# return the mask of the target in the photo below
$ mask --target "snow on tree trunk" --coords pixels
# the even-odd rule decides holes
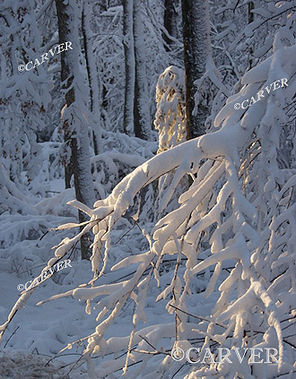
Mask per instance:
[[[146,140],[151,131],[151,121],[150,116],[148,95],[146,65],[146,57],[145,47],[143,39],[144,35],[144,31],[142,15],[142,9],[141,2],[137,1],[133,1],[133,26],[134,34],[135,68],[135,79],[134,102],[134,130],[135,136]]]
[[[177,38],[178,36],[178,31],[177,27],[178,23],[178,18],[177,7],[180,1],[181,0],[165,0],[164,9],[164,26],[170,36]],[[171,45],[172,41],[164,32],[163,34],[163,38],[165,42],[165,48],[168,52],[170,50],[169,46]]]
[[[210,30],[210,25],[208,5],[208,0],[182,0],[182,18],[183,30],[184,52],[185,73],[186,91],[186,112],[188,127],[192,137],[200,136],[205,133],[205,123],[209,110],[203,105],[196,103],[196,93],[198,89],[195,82],[202,77],[206,70],[206,65],[207,61],[211,55]]]
[[[74,182],[76,197],[80,202],[90,206],[93,204],[94,196],[93,184],[90,169],[90,160],[87,111],[87,105],[86,101],[89,97],[89,93],[85,89],[82,76],[79,70],[79,54],[80,50],[78,29],[81,10],[75,0],[71,5],[65,5],[63,0],[56,0],[56,7],[57,11],[60,43],[68,41],[72,43],[72,49],[68,49],[61,53],[61,76],[66,105],[62,114],[64,125],[66,143],[70,143],[71,153],[70,165],[74,176]],[[88,235],[81,240],[81,250],[82,258],[85,259],[89,257],[89,248]],[[79,211],[79,222],[85,221],[85,215]]]
[[[124,103],[123,126],[125,132],[128,133],[132,132],[134,127],[134,104],[135,98],[134,94],[135,88],[135,52],[134,45],[133,22],[133,0],[127,0],[123,2],[123,32],[125,64],[125,82]]]
[[[92,16],[91,11],[91,6],[89,0],[85,0],[82,17],[82,27],[83,41],[85,54],[86,66],[89,84],[90,92],[90,106],[91,126],[93,142],[93,146],[95,155],[97,155],[101,152],[102,148],[101,143],[101,137],[102,131],[100,123],[99,106],[99,96],[98,81],[96,75],[96,65],[94,59],[93,45],[92,42],[93,38],[90,26],[90,21]]]
[[[253,13],[255,6],[253,1],[250,1],[248,4],[248,24],[252,24],[254,21],[254,13]],[[254,51],[252,46],[250,46],[249,49],[249,67],[247,68],[251,69],[253,66],[253,57]]]

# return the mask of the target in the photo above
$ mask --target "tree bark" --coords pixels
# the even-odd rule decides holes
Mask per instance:
[[[125,67],[125,86],[124,109],[123,127],[125,133],[132,132],[134,125],[134,103],[135,95],[134,97],[135,85],[135,53],[134,46],[133,23],[133,0],[124,0],[123,3],[123,25],[124,45]]]
[[[135,62],[135,78],[134,101],[134,132],[136,137],[143,139],[147,139],[151,128],[151,123],[150,114],[148,106],[147,82],[146,67],[146,58],[144,42],[144,31],[141,10],[141,2],[133,0],[133,18]]]
[[[101,132],[100,117],[98,112],[99,108],[98,100],[99,96],[98,84],[96,76],[96,66],[93,57],[93,51],[91,41],[91,31],[90,27],[91,11],[91,6],[89,0],[85,0],[84,3],[82,17],[82,27],[83,43],[85,55],[86,66],[89,85],[90,97],[90,102],[91,126],[93,145],[95,155],[99,154],[99,151],[101,151]]]
[[[205,121],[207,117],[207,110],[200,104],[195,104],[195,94],[198,89],[194,82],[202,77],[205,72],[207,60],[211,53],[210,34],[210,24],[208,6],[208,0],[182,0],[182,21],[183,31],[184,53],[185,74],[186,96],[186,106],[187,130],[190,137],[194,137],[199,136],[205,133]]]
[[[177,27],[178,23],[177,21],[178,17],[177,8],[178,5],[180,0],[165,0],[164,11],[164,26],[167,31],[169,35],[177,39],[178,35]],[[166,51],[170,51],[170,45],[172,44],[172,40],[164,33],[163,34],[163,38],[165,42],[164,46],[166,50]]]
[[[248,24],[252,24],[250,23],[254,22],[254,13],[252,11],[255,9],[254,2],[252,1],[248,3]],[[249,65],[248,70],[250,70],[253,66],[253,48],[254,47],[250,46],[249,51]]]
[[[55,0],[58,20],[59,38],[60,44],[70,40],[72,48],[61,53],[61,75],[62,87],[65,94],[65,101],[66,105],[63,117],[66,143],[69,143],[71,148],[71,156],[70,163],[74,178],[75,191],[77,200],[91,207],[93,206],[94,196],[93,184],[90,169],[90,160],[88,130],[87,121],[85,117],[87,113],[87,105],[84,101],[85,96],[85,92],[80,92],[83,85],[83,79],[79,71],[79,53],[80,49],[78,28],[81,11],[76,0],[72,0],[71,5],[65,5],[63,0]],[[85,236],[81,241],[81,255],[82,259],[87,259],[90,257],[89,242],[89,236]],[[83,222],[87,220],[85,214],[79,211],[79,221]]]

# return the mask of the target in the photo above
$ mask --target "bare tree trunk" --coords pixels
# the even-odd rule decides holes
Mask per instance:
[[[254,13],[252,12],[254,9],[254,2],[252,1],[248,3],[248,22],[249,24],[253,22],[254,20]],[[251,69],[253,66],[253,51],[254,53],[252,46],[250,46],[249,51],[249,65],[248,69]]]
[[[133,23],[133,0],[123,0],[123,26],[124,44],[125,66],[125,87],[124,110],[123,127],[125,133],[132,132],[134,127],[134,102],[135,80],[135,53],[134,46]]]
[[[77,200],[91,207],[93,205],[94,195],[93,184],[90,169],[90,160],[88,130],[87,120],[85,116],[87,113],[87,105],[85,102],[85,92],[80,92],[83,85],[83,79],[79,71],[79,53],[80,49],[78,28],[80,23],[81,10],[76,0],[71,1],[71,5],[65,5],[63,0],[55,0],[58,20],[59,37],[60,44],[67,42],[71,43],[68,49],[61,53],[61,78],[65,95],[65,111],[63,116],[66,142],[70,143],[71,151],[71,167],[74,177],[74,183],[76,196]],[[82,259],[86,259],[90,257],[89,242],[89,236],[85,236],[81,241],[81,249]],[[83,223],[87,219],[84,213],[79,211],[79,221]]]
[[[208,0],[182,0],[182,18],[183,30],[184,52],[185,74],[186,96],[186,116],[188,125],[187,129],[189,136],[194,137],[199,136],[205,133],[205,121],[207,117],[207,110],[200,104],[195,104],[195,95],[197,88],[194,82],[202,77],[205,72],[206,64],[208,58],[211,53],[210,36],[210,26],[208,6]]]
[[[178,23],[177,21],[178,17],[177,8],[178,5],[180,0],[165,0],[164,19],[164,26],[167,31],[169,35],[177,39],[178,35],[177,28]],[[163,38],[165,42],[164,48],[165,46],[166,51],[170,51],[169,45],[170,46],[172,42],[172,41],[164,32],[163,34]]]
[[[91,41],[90,18],[91,20],[91,6],[89,0],[85,0],[83,5],[82,22],[82,28],[83,42],[85,54],[86,66],[89,84],[90,94],[90,102],[91,124],[92,137],[93,141],[93,145],[95,156],[99,153],[101,145],[101,129],[99,111],[99,103],[98,105],[99,94],[98,85],[96,75],[96,66],[93,57],[93,53]]]
[[[148,106],[147,82],[146,67],[146,57],[143,37],[144,39],[144,31],[141,10],[141,2],[133,0],[133,19],[134,39],[135,61],[135,79],[134,102],[134,130],[135,136],[143,139],[147,139],[151,126],[150,112]]]

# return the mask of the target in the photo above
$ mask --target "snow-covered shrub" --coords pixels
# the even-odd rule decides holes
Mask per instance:
[[[46,234],[50,229],[55,227],[58,223],[72,221],[76,219],[76,213],[74,209],[69,207],[64,203],[75,198],[73,189],[66,190],[52,197],[46,198],[36,204],[21,191],[9,177],[4,165],[0,162],[0,260],[3,262],[2,267],[6,271],[17,273],[26,272],[37,265],[42,266],[48,259],[52,245],[56,243],[60,240],[60,236],[55,233]],[[48,172],[43,172],[40,176],[44,175],[48,180],[50,176]],[[37,192],[40,187],[40,183],[35,187]],[[44,234],[48,235],[43,239]]]
[[[177,145],[182,142],[186,141],[186,124],[185,119],[186,115],[185,104],[185,92],[184,71],[174,66],[170,66],[159,77],[156,88],[156,97],[157,109],[154,124],[159,136],[159,144],[158,153],[159,153]]]
[[[33,206],[23,193],[19,190],[15,184],[10,178],[4,166],[0,160],[0,215],[5,212],[9,212],[12,214],[16,213],[25,214],[35,214],[37,213]]]
[[[46,65],[39,65],[38,69],[26,72],[23,64],[38,56],[46,47],[47,42],[40,31],[48,25],[48,19],[44,24],[41,20],[45,17],[45,11],[53,8],[50,4],[36,11],[35,2],[25,0],[17,4],[2,2],[0,6],[1,19],[0,24],[0,64],[1,68],[0,107],[0,155],[11,179],[17,185],[22,185],[24,181],[24,170],[28,183],[38,175],[42,162],[40,158],[41,154],[40,139],[49,137],[54,128],[54,118],[56,114],[57,102],[51,98],[53,83],[47,72]],[[50,38],[53,34],[49,33],[42,34]],[[46,12],[47,19],[50,13]]]
[[[159,77],[156,88],[156,101],[157,107],[154,124],[155,128],[158,132],[158,153],[165,151],[187,140],[186,121],[185,92],[185,75],[184,70],[174,66],[169,66]],[[172,172],[161,177],[158,182],[158,195],[156,200],[154,213],[155,217],[159,217],[163,211],[161,203],[162,196],[173,180],[174,172]],[[187,178],[184,178],[180,183],[171,202],[169,207],[167,207],[166,212],[176,208],[177,199],[187,186]]]

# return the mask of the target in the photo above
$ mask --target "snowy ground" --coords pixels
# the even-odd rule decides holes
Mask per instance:
[[[68,267],[58,273],[35,291],[23,309],[17,312],[4,336],[1,351],[0,378],[20,378],[20,376],[27,378],[88,378],[85,364],[80,367],[80,363],[74,364],[79,358],[84,345],[73,345],[72,350],[66,350],[59,355],[59,351],[72,342],[91,334],[96,328],[96,312],[86,315],[84,305],[71,297],[60,299],[37,306],[38,301],[44,300],[55,294],[65,292],[89,281],[92,276],[90,262],[78,260],[78,250],[72,257],[72,268]],[[19,274],[12,272],[11,267],[6,266],[6,270],[0,273],[0,323],[5,322],[8,314],[17,299],[20,293],[17,289],[17,284],[23,284],[40,274],[42,267],[19,270]],[[169,314],[165,309],[166,301],[155,303],[155,299],[170,282],[173,274],[172,265],[166,261],[161,276],[161,287],[157,288],[155,281],[153,281],[147,299],[147,323],[138,325],[140,328],[161,323],[174,322],[174,315]],[[126,234],[129,229],[126,221],[119,224],[114,234],[114,245],[111,256],[111,262],[117,260],[121,257],[137,253],[145,248],[145,242],[136,227],[132,229]],[[47,249],[52,242],[54,232],[51,232],[40,240],[24,240],[19,242],[19,249],[24,249],[24,256],[32,258],[28,267],[34,267],[31,261],[35,258],[35,263],[39,264],[49,258],[51,253]],[[119,317],[107,332],[106,338],[114,336],[129,336],[132,329],[131,319],[134,307],[131,299],[121,313]],[[191,297],[189,306],[194,310],[199,309],[199,314],[207,315],[212,306],[216,295],[204,304],[202,293]],[[115,282],[134,271],[134,267],[130,266],[121,270],[110,272],[99,280],[99,284]],[[203,291],[205,287],[205,280],[196,280],[197,291]],[[97,365],[102,361],[102,357],[92,358]],[[30,256],[28,249],[35,245],[35,249]],[[1,249],[3,257],[8,249]],[[58,371],[57,376],[53,376],[54,369]],[[45,365],[51,359],[52,366]],[[15,259],[22,267],[27,266]],[[171,347],[168,340],[166,350]],[[110,357],[106,356],[103,361],[108,361]],[[14,255],[19,258],[20,251]],[[123,374],[119,370],[118,378]],[[119,239],[120,243],[116,244]]]
[[[48,297],[54,293],[70,289],[74,285],[60,285],[53,282],[53,280],[48,280],[39,291],[35,291],[24,308],[16,314],[5,335],[3,343],[3,351],[6,353],[18,352],[31,353],[35,356],[45,357],[47,361],[58,353],[68,342],[81,337],[86,333],[90,333],[95,324],[92,317],[86,316],[83,306],[73,299],[67,298],[62,302],[57,301],[37,307],[36,303],[40,300]],[[23,283],[21,279],[15,275],[10,273],[0,273],[1,298],[0,319],[4,322],[10,309],[19,296],[17,285]],[[72,350],[71,355],[70,352],[65,352],[62,356],[62,361],[66,363],[74,362],[81,355]],[[81,263],[84,269],[84,276],[81,267],[77,271],[77,264],[73,263],[73,270],[78,281],[87,275],[87,266]],[[18,378],[16,371],[15,376],[6,376],[13,378]],[[22,374],[29,375],[29,372],[22,371]],[[1,372],[3,379],[5,374]]]

